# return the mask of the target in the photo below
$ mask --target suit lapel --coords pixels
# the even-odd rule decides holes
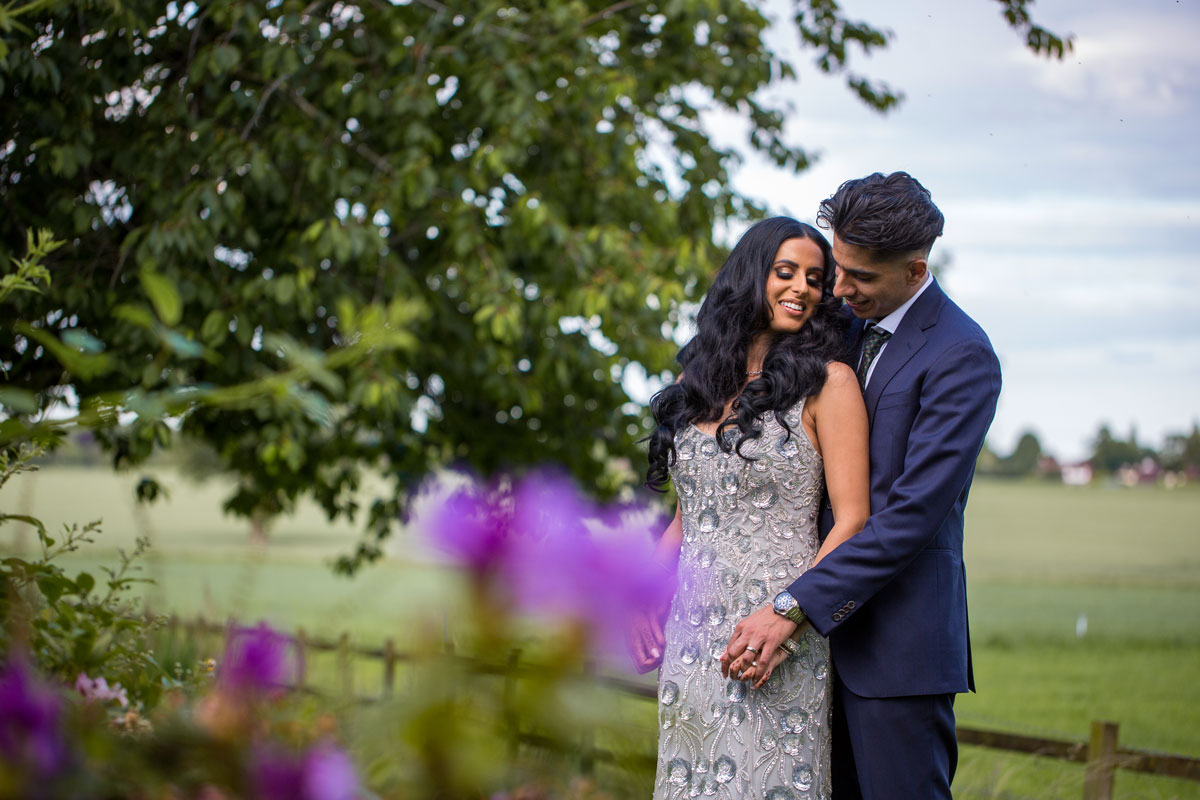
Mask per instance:
[[[878,401],[888,384],[927,342],[926,330],[936,324],[941,308],[947,298],[935,280],[908,310],[897,329],[878,358],[864,394],[869,417],[873,420]]]

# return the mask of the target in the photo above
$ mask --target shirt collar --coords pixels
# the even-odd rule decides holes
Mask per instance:
[[[918,290],[905,303],[883,318],[878,320],[868,320],[868,327],[877,326],[887,331],[891,334],[895,333],[906,313],[933,281],[932,273],[927,271],[924,281]]]

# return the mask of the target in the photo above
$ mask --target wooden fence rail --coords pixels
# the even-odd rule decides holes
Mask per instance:
[[[1200,758],[1119,747],[1118,742],[1119,725],[1115,722],[1093,721],[1088,742],[1043,738],[961,726],[957,727],[957,740],[961,744],[1085,764],[1083,800],[1112,800],[1116,770],[1123,770],[1200,782]],[[355,658],[382,661],[382,696],[355,697],[362,702],[376,702],[395,694],[396,665],[413,659],[412,655],[398,650],[390,637],[382,646],[353,645],[347,632],[334,639],[310,636],[301,628],[294,636],[300,655],[301,671],[296,685],[292,689],[311,694],[323,694],[309,684],[304,666],[310,652],[337,653],[340,692],[347,697],[352,695],[352,663]],[[461,655],[455,657],[483,672],[506,675],[512,678],[531,677],[542,673],[536,665],[520,664],[520,650],[512,650],[504,663],[483,662]],[[658,697],[654,686],[613,675],[589,673],[580,677],[624,694],[653,701]],[[192,634],[222,635],[229,627],[203,619],[183,620],[171,615],[166,624],[172,635],[181,629]],[[615,755],[592,745],[590,736],[584,736],[582,766],[588,772],[593,762],[612,762]],[[518,737],[522,743],[549,747],[555,743],[535,734],[523,733]],[[656,758],[648,755],[643,760],[652,766]]]

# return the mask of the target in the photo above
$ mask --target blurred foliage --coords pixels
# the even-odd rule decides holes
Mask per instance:
[[[977,461],[976,469],[979,475],[994,477],[1016,478],[1032,476],[1038,471],[1043,452],[1039,439],[1032,431],[1025,431],[1021,435],[1012,452],[1006,456],[1001,456],[985,444]]]
[[[1159,455],[1159,461],[1166,470],[1185,470],[1200,471],[1200,423],[1194,422],[1190,432],[1186,433],[1179,432],[1168,434]]]
[[[1137,465],[1145,458],[1157,459],[1156,452],[1138,443],[1136,430],[1131,430],[1128,440],[1122,439],[1114,434],[1107,424],[1102,423],[1092,443],[1092,454],[1087,462],[1096,470],[1104,473],[1115,472],[1123,467]]]
[[[72,576],[57,561],[95,539],[100,527],[99,520],[82,525],[67,525],[53,537],[41,521],[32,516],[0,512],[0,525],[9,522],[31,525],[36,532],[40,551],[33,557],[8,556],[0,560],[0,658],[8,659],[14,651],[29,651],[42,672],[69,686],[83,673],[95,678],[101,676],[122,686],[137,709],[156,705],[163,690],[179,685],[155,660],[150,642],[158,622],[139,613],[137,602],[129,598],[132,586],[145,580],[136,576],[139,560],[149,543],[141,539],[132,553],[119,552],[119,567],[104,567],[100,579],[85,570]],[[0,451],[0,488],[15,474],[32,469],[29,463],[41,453],[38,448],[24,446]]]
[[[120,598],[134,580],[130,570],[142,547],[99,581],[86,571],[71,577],[55,562],[91,539],[99,523],[67,528],[57,540],[33,517],[0,513],[0,521],[34,526],[42,548],[38,556],[0,559],[0,797],[76,798],[83,797],[249,797],[267,800],[348,800],[353,797],[595,800],[643,793],[650,776],[644,735],[630,735],[611,688],[595,681],[589,660],[598,646],[615,658],[597,620],[625,620],[627,610],[646,599],[611,577],[590,587],[582,610],[539,590],[537,608],[521,607],[508,582],[498,581],[494,563],[462,563],[465,592],[478,599],[453,626],[460,652],[447,651],[445,620],[426,620],[401,665],[406,692],[366,707],[345,695],[311,697],[291,690],[299,681],[310,687],[302,642],[264,624],[226,627],[224,652],[214,661],[199,637],[166,636],[160,620],[148,620]],[[515,540],[546,527],[577,549],[571,586],[590,565],[608,560],[611,570],[652,562],[644,556],[650,537],[629,530],[592,541],[583,522],[586,501],[562,480],[537,479],[502,505],[512,518],[479,520],[474,533],[509,555],[510,568],[529,559],[525,580],[567,588],[545,571],[536,541],[521,549]],[[33,446],[0,449],[0,488],[40,454]],[[460,531],[472,521],[458,514],[440,515],[433,535],[447,544],[463,545]],[[599,754],[616,769],[603,783],[587,778]],[[612,522],[632,509],[586,507]],[[159,644],[171,674],[161,668],[150,643]],[[541,635],[530,639],[534,619]]]
[[[783,136],[787,108],[766,100],[760,89],[795,76],[796,66],[763,42],[768,21],[755,3],[690,0],[650,3],[555,0],[528,12],[502,3],[232,2],[46,1],[0,7],[0,266],[28,257],[27,230],[52,230],[69,245],[43,254],[42,291],[13,291],[0,321],[5,441],[60,429],[49,408],[74,408],[121,465],[140,462],[180,432],[210,443],[239,483],[226,508],[260,518],[286,512],[307,492],[333,517],[357,515],[355,492],[364,469],[380,469],[396,487],[367,510],[368,536],[344,568],[379,554],[377,543],[403,511],[408,489],[431,469],[458,460],[483,473],[554,460],[603,496],[634,480],[646,413],[621,387],[628,370],[656,375],[670,367],[683,302],[696,300],[723,256],[712,235],[764,212],[729,185],[737,151],[714,143],[699,124],[702,109],[726,109],[748,122],[748,145],[784,169],[802,170],[810,157]],[[799,43],[821,72],[839,74],[866,104],[885,111],[900,94],[849,69],[851,55],[887,45],[888,33],[847,18],[836,1],[808,0],[794,6]],[[1002,0],[1009,20],[1038,52],[1062,55],[1062,41],[1031,25],[1024,0]]]

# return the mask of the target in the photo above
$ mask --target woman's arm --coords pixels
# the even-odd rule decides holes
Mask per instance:
[[[835,362],[829,365],[826,381],[821,391],[806,402],[803,421],[811,441],[822,456],[828,493],[833,510],[835,522],[813,561],[814,565],[861,529],[869,516],[868,422],[863,399],[856,375],[847,365]],[[743,676],[760,689],[786,656],[778,651],[779,643],[786,637],[798,638],[805,632],[810,623],[799,626],[766,607],[755,612],[738,624],[721,660],[723,673]],[[745,652],[745,645],[762,642],[762,653],[770,653],[765,663],[750,666],[758,658]]]
[[[637,614],[630,631],[628,645],[636,669],[643,673],[657,667],[661,662],[665,639],[663,624],[667,608],[654,608]],[[683,534],[681,508],[677,505],[675,517],[664,532],[654,551],[654,559],[663,569],[663,580],[672,581],[676,572]]]
[[[683,533],[681,508],[677,502],[676,512],[672,521],[664,532],[655,549],[654,556],[655,561],[673,574],[676,568],[681,547]]]
[[[829,365],[826,381],[821,391],[806,404],[806,411],[810,409],[817,439],[814,443],[822,454],[828,496],[833,510],[834,524],[815,557],[813,565],[821,561],[826,555],[861,529],[870,515],[869,484],[868,425],[865,406],[856,375],[846,364],[834,362]]]

